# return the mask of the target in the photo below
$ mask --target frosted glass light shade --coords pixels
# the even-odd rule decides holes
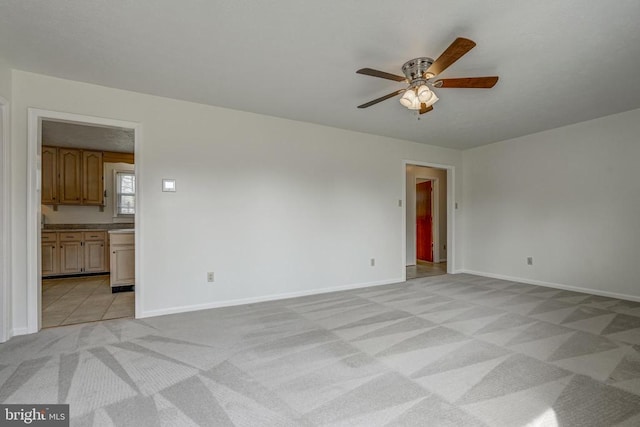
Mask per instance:
[[[420,102],[425,104],[427,107],[433,105],[439,98],[425,85],[421,85],[417,91],[417,96]]]
[[[407,108],[413,110],[420,110],[420,101],[414,90],[415,89],[408,89],[400,99],[400,103]]]
[[[401,97],[400,102],[402,105],[411,110],[421,110],[421,104],[425,104],[426,107],[433,105],[439,98],[426,85],[420,85],[417,89],[411,88],[406,90],[403,96]]]

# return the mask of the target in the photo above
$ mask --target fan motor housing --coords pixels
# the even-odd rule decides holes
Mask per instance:
[[[416,79],[427,79],[433,77],[432,75],[427,75],[426,72],[431,65],[432,65],[434,61],[432,58],[424,57],[420,57],[407,61],[402,67],[402,71],[405,76],[410,82]]]

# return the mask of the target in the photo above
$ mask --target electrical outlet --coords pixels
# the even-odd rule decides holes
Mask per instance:
[[[370,260],[370,264],[373,268],[375,265],[375,258],[371,258]]]
[[[208,272],[207,275],[207,281],[210,282],[214,282],[214,272]]]
[[[527,265],[533,265],[533,257],[527,257]]]

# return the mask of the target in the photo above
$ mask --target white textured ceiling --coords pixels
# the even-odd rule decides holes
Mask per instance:
[[[82,148],[92,150],[133,153],[134,151],[134,131],[130,129],[102,126],[91,126],[72,123],[48,120],[43,120],[42,125],[42,143],[45,145],[76,148]]]
[[[302,0],[247,1],[237,0],[116,0],[106,1],[88,0],[0,1],[0,54],[18,69],[124,89],[455,148],[468,148],[640,107],[640,84],[637,77],[640,66],[640,0],[583,0],[491,1],[461,0],[420,1]],[[478,46],[443,73],[441,77],[500,75],[500,82],[491,90],[437,89],[440,100],[433,111],[418,119],[393,99],[360,111],[356,106],[402,87],[401,83],[355,74],[356,69],[368,67],[398,74],[404,61],[419,56],[437,57],[458,36],[474,39]]]

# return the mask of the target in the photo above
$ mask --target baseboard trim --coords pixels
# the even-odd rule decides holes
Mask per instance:
[[[237,299],[225,301],[219,301],[202,304],[183,306],[153,310],[143,310],[142,315],[136,318],[144,318],[203,310],[209,309],[250,304],[295,298],[300,297],[362,288],[400,283],[406,281],[401,278],[395,278],[378,281],[356,284],[339,286],[328,288],[271,295],[249,298]]]
[[[475,275],[491,278],[506,280],[547,287],[557,289],[573,291],[608,297],[625,300],[640,302],[640,296],[636,296],[627,294],[611,292],[588,288],[574,286],[556,283],[524,278],[484,272],[473,270],[463,269],[456,272]]]

